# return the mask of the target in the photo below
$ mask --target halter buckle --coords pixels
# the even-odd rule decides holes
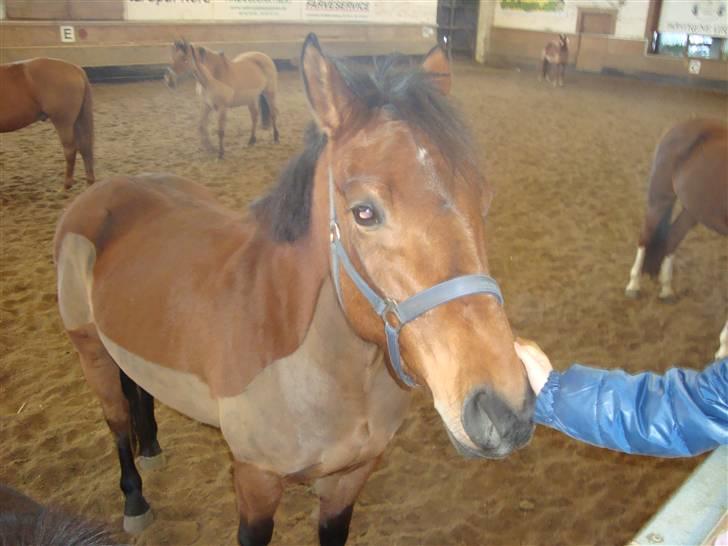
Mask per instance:
[[[384,300],[385,306],[380,316],[385,324],[387,326],[398,334],[404,324],[399,314],[398,303],[393,299],[387,298]]]
[[[341,236],[340,229],[337,222],[335,221],[331,221],[329,227],[330,231],[329,236],[330,234],[330,242],[334,242],[340,240]]]

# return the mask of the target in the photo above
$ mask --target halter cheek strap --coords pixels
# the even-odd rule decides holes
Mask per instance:
[[[404,371],[401,360],[398,337],[402,327],[433,308],[458,298],[474,294],[486,294],[494,297],[503,306],[503,297],[497,282],[490,276],[478,274],[466,275],[453,278],[421,291],[401,302],[382,297],[366,282],[353,265],[342,243],[334,202],[335,185],[330,165],[328,172],[329,184],[330,243],[332,275],[340,305],[344,309],[340,279],[340,265],[342,267],[360,292],[368,301],[374,311],[384,322],[389,358],[394,371],[402,383],[410,387],[418,386],[414,379]]]

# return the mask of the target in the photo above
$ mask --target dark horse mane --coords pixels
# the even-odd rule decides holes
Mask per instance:
[[[42,506],[30,498],[7,486],[0,484],[0,546],[110,546],[117,544],[103,527],[78,516],[73,516],[53,507]]]
[[[435,76],[422,70],[420,66],[412,67],[403,56],[393,55],[376,64],[373,72],[366,70],[359,64],[334,61],[348,88],[366,108],[363,119],[367,119],[383,108],[394,119],[399,119],[423,132],[434,144],[448,161],[454,172],[466,173],[475,166],[475,156],[471,137],[460,117],[448,100],[437,88],[434,81]],[[278,242],[294,242],[308,232],[310,221],[313,181],[317,162],[327,140],[313,122],[305,129],[304,150],[290,161],[280,175],[277,184],[270,193],[253,203],[252,210],[256,218],[269,228],[271,237]]]

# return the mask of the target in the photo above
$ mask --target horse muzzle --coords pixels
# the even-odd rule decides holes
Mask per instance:
[[[168,67],[165,71],[163,78],[166,85],[169,89],[176,89],[177,85],[177,78],[175,73]]]
[[[477,458],[500,459],[527,444],[531,438],[534,430],[534,425],[531,419],[534,405],[534,394],[528,387],[522,407],[515,411],[497,394],[486,386],[475,390],[469,395],[464,404],[461,419],[464,431],[473,445],[466,445],[449,432],[451,440],[460,454],[469,458]]]

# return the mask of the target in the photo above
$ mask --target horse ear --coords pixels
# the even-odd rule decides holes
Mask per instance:
[[[452,83],[452,79],[450,69],[450,63],[446,53],[441,46],[437,45],[431,49],[425,57],[422,64],[422,69],[426,72],[432,74],[433,78],[433,82],[439,91],[445,96],[449,95]]]
[[[300,64],[302,77],[309,104],[314,114],[316,121],[326,135],[333,138],[354,112],[356,101],[355,96],[348,87],[335,64],[325,56],[321,50],[317,37],[314,33],[310,33],[305,40],[302,51]]]

